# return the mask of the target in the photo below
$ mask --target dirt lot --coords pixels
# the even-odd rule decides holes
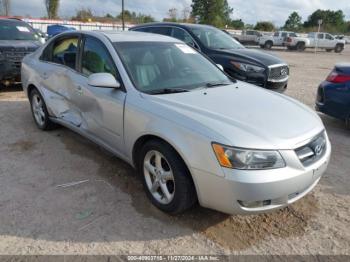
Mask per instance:
[[[181,216],[173,217],[163,214],[152,206],[146,198],[139,179],[129,166],[93,144],[64,128],[45,133],[38,131],[32,120],[28,103],[19,89],[0,92],[0,254],[181,254],[346,254],[350,254],[350,133],[340,121],[323,116],[333,147],[332,161],[327,172],[313,192],[295,204],[283,210],[269,214],[249,217],[229,216],[201,208],[197,208]],[[289,62],[291,69],[291,78],[287,93],[313,108],[317,86],[327,75],[335,63],[350,60],[350,47],[341,55],[322,52],[316,56],[312,52],[298,53],[279,51],[270,51]],[[67,183],[88,180],[81,184],[65,188],[57,186]]]

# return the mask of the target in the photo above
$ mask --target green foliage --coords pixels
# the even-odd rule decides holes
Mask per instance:
[[[308,20],[304,22],[304,28],[308,29],[317,28],[318,26],[318,21],[321,20],[323,21],[321,27],[323,32],[324,31],[336,33],[347,32],[348,29],[344,14],[342,10],[335,11],[329,10],[322,10],[318,9],[308,17]]]
[[[229,25],[231,27],[235,29],[243,30],[245,27],[245,26],[244,22],[240,19],[238,20],[232,20]]]
[[[125,22],[133,23],[134,24],[145,23],[154,22],[155,20],[151,15],[147,15],[140,13],[132,12],[128,10],[124,10],[124,18]],[[122,13],[120,13],[116,18],[119,20],[123,19],[122,18]]]
[[[293,12],[292,12],[285,23],[284,27],[282,28],[285,30],[297,32],[298,31],[302,28],[302,17],[295,11]]]
[[[58,18],[58,13],[60,1],[58,0],[44,0],[47,13],[49,19],[53,19]]]
[[[265,31],[270,32],[275,30],[275,27],[273,23],[268,21],[263,21],[261,22],[257,22],[257,23],[254,28],[256,30],[261,31]]]
[[[208,24],[213,25],[217,27],[223,27],[231,22],[230,16],[234,10],[228,4],[227,0],[192,0],[192,16],[196,18],[200,24]]]

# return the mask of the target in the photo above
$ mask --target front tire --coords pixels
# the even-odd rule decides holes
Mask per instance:
[[[194,185],[190,174],[184,162],[175,150],[169,145],[164,142],[156,140],[151,140],[145,144],[141,150],[138,165],[139,171],[142,177],[144,189],[145,189],[147,196],[156,207],[165,212],[171,214],[179,214],[191,208],[197,201],[197,197]]]
[[[264,44],[264,48],[270,50],[272,48],[273,44],[271,41],[268,41]]]
[[[344,46],[339,44],[337,46],[336,44],[335,50],[334,48],[335,53],[340,53],[344,50]]]
[[[58,126],[50,120],[47,108],[45,102],[43,98],[37,89],[33,89],[30,93],[29,97],[30,101],[31,109],[34,120],[38,128],[42,130],[50,130],[54,129]]]

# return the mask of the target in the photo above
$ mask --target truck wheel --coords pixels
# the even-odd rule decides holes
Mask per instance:
[[[301,42],[299,42],[296,47],[297,50],[301,52],[305,50],[305,43]]]
[[[138,169],[142,177],[144,188],[147,196],[154,205],[161,210],[167,213],[174,214],[178,214],[183,212],[192,207],[197,201],[197,196],[191,176],[184,162],[175,150],[165,142],[157,140],[151,140],[145,144],[141,150],[138,162]]]
[[[267,49],[271,49],[273,45],[274,44],[270,41],[268,41],[264,44],[264,48]]]
[[[337,44],[334,50],[336,54],[337,53],[341,53],[344,49],[344,46],[340,44]]]

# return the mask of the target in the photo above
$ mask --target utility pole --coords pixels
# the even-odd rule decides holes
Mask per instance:
[[[122,27],[123,31],[125,31],[125,27],[124,14],[124,0],[122,0]]]

